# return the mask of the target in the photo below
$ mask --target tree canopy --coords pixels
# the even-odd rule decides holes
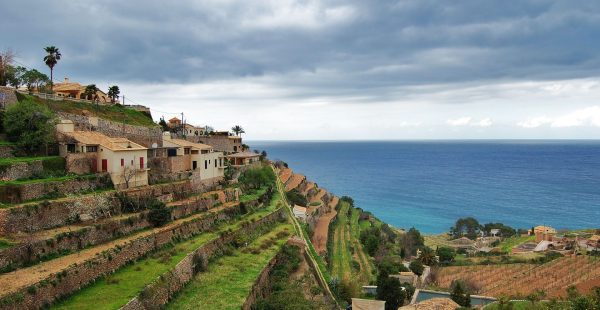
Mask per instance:
[[[40,150],[46,146],[48,142],[52,141],[53,137],[55,121],[53,113],[45,106],[36,103],[32,101],[26,100],[10,106],[7,108],[4,118],[4,129],[9,140],[16,143],[18,149],[25,153],[33,153]]]
[[[455,226],[452,227],[450,231],[451,235],[455,238],[459,238],[465,236],[470,239],[475,239],[481,230],[481,225],[475,218],[471,217],[467,217],[465,218],[461,218],[456,221]]]

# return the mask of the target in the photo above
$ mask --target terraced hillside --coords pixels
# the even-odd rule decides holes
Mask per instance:
[[[470,282],[480,288],[479,294],[491,296],[525,296],[537,290],[544,290],[549,297],[564,296],[567,287],[571,285],[578,285],[583,293],[588,293],[592,286],[587,284],[600,281],[600,258],[585,256],[573,256],[560,258],[544,264],[517,264],[444,267],[440,269],[437,282],[440,287],[448,288],[453,279],[462,279]]]

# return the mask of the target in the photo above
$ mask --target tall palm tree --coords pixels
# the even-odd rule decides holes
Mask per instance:
[[[44,49],[47,53],[48,54],[44,57],[44,61],[51,71],[50,81],[51,93],[53,89],[53,69],[54,67],[61,58],[61,54],[59,50],[59,49],[54,46],[49,46]]]
[[[97,92],[99,91],[98,87],[94,84],[89,84],[91,85],[87,85],[85,89],[84,94],[87,100],[95,100],[97,96]]]
[[[239,125],[236,125],[230,129],[237,135],[235,136],[239,136],[240,134],[245,133],[244,129],[240,126]]]
[[[110,87],[109,87],[107,95],[110,97],[112,102],[114,103],[118,97],[120,93],[119,87],[115,85]]]

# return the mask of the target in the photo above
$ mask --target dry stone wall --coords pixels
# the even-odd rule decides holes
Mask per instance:
[[[0,108],[4,109],[13,104],[17,103],[17,99],[15,91],[15,89],[13,88],[8,87],[4,86],[0,86]]]
[[[247,234],[262,226],[270,224],[285,218],[285,213],[283,209],[278,210],[268,215],[257,221],[245,224],[239,231],[223,235],[220,237],[204,245],[188,255],[172,270],[161,276],[159,280],[149,285],[141,292],[139,296],[130,301],[128,304],[121,308],[121,310],[131,310],[158,309],[169,302],[174,295],[180,290],[193,278],[196,273],[196,263],[199,263],[197,257],[203,257],[207,259],[214,255],[226,245],[233,241],[239,234]]]
[[[63,226],[76,222],[80,219],[93,218],[99,220],[122,212],[114,191],[101,193],[69,197],[62,199],[22,205],[11,208],[0,209],[0,235],[7,235],[22,232],[31,232]],[[166,197],[165,202],[175,199],[179,200],[193,193],[190,182],[179,182],[177,183],[163,184],[131,189],[124,191],[129,197]]]
[[[0,202],[7,203],[22,203],[26,201],[41,199],[45,197],[57,198],[77,194],[83,192],[111,188],[112,184],[108,175],[93,175],[95,176],[77,178],[58,181],[39,182],[6,184],[0,186]]]
[[[13,146],[9,145],[0,145],[0,158],[7,158],[14,157],[14,153],[13,155],[14,150]]]
[[[10,181],[20,179],[30,178],[37,174],[41,174],[44,169],[43,164],[41,160],[36,160],[29,162],[17,162],[6,165],[0,166],[0,181]]]
[[[102,222],[92,223],[88,226],[76,231],[62,233],[48,238],[36,240],[25,240],[17,245],[0,251],[0,270],[8,270],[37,262],[46,257],[61,253],[79,250],[91,245],[100,244],[151,226],[146,217],[147,211],[121,219],[111,219]],[[237,189],[230,189],[195,199],[191,199],[170,206],[172,219],[174,220],[210,209],[216,205],[236,201],[239,194]]]
[[[127,263],[139,258],[176,240],[187,239],[197,234],[209,230],[217,221],[230,219],[240,212],[239,206],[216,213],[211,213],[204,217],[188,221],[172,229],[163,229],[147,236],[132,241],[124,245],[108,250],[81,264],[73,264],[68,268],[41,281],[31,287],[23,288],[16,292],[2,297],[0,301],[0,309],[37,309],[46,307],[57,299],[68,295],[84,287],[100,277],[111,273]],[[270,219],[274,220],[278,217],[284,216],[284,212],[275,212],[276,216],[268,216],[256,222],[247,224],[244,228],[250,231]],[[233,236],[226,234],[219,239],[225,241]],[[213,251],[221,245],[215,243]]]
[[[267,265],[261,272],[257,279],[253,285],[250,293],[247,297],[244,303],[241,308],[244,310],[251,310],[256,303],[259,298],[265,298],[269,292],[270,288],[270,275],[273,268],[277,262],[277,255],[271,259],[271,260]]]
[[[110,137],[123,137],[149,148],[155,143],[158,146],[162,146],[162,129],[159,127],[149,127],[129,125],[115,122],[100,118],[74,114],[59,112],[58,116],[64,119],[68,119],[74,122],[78,130],[91,130],[100,132]]]

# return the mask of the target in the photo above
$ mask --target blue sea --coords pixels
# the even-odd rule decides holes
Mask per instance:
[[[474,141],[372,142],[293,142],[253,141],[247,142],[253,149],[266,150],[270,159],[280,159],[288,163],[295,172],[303,174],[320,186],[339,196],[346,195],[354,198],[356,206],[371,212],[384,221],[396,227],[405,228],[415,227],[425,233],[441,233],[447,231],[458,218],[469,216],[477,218],[481,223],[502,222],[517,228],[527,228],[541,224],[550,225],[558,229],[600,228],[600,141],[554,141],[549,140],[485,141]]]

